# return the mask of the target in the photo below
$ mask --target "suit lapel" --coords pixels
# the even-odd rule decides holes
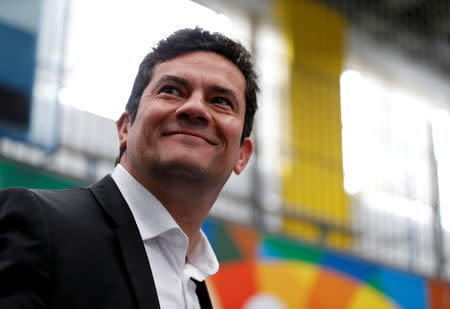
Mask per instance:
[[[160,308],[157,294],[152,273],[142,240],[137,226],[130,210],[127,204],[111,176],[107,176],[89,188],[108,215],[114,224],[115,231],[118,239],[123,259],[140,309]]]

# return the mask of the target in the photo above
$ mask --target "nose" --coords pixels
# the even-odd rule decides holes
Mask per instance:
[[[209,123],[211,119],[211,115],[210,114],[206,103],[202,95],[198,94],[193,94],[189,99],[179,106],[176,112],[176,117],[185,121],[195,124],[202,124],[204,125]]]

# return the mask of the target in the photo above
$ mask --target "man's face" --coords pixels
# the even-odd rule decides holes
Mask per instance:
[[[154,175],[182,176],[194,180],[202,180],[216,186],[222,186],[226,181],[233,170],[238,174],[245,168],[252,151],[252,143],[247,137],[243,144],[240,143],[246,107],[245,100],[245,78],[238,68],[227,59],[217,54],[208,52],[192,52],[158,64],[154,67],[152,77],[141,98],[135,120],[131,124],[131,115],[124,113],[118,123],[120,146],[126,146],[126,151],[121,161],[122,165],[144,185]]]

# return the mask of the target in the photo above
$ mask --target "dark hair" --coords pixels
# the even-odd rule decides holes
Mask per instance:
[[[244,76],[246,81],[245,95],[246,105],[245,117],[243,130],[241,138],[241,143],[249,136],[252,130],[254,117],[257,107],[257,93],[259,89],[257,82],[257,78],[254,68],[252,56],[240,43],[229,38],[219,33],[212,33],[197,27],[194,29],[182,29],[175,32],[165,39],[161,40],[157,45],[143,60],[140,65],[132,90],[130,97],[126,105],[126,110],[130,113],[132,123],[136,116],[140,100],[143,92],[151,80],[153,69],[157,64],[177,57],[190,52],[198,51],[213,52],[226,58],[238,67]],[[121,157],[125,151],[125,147],[120,149],[120,153],[115,164],[119,163]]]

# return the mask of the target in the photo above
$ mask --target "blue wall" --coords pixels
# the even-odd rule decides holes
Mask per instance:
[[[36,59],[36,45],[37,39],[35,34],[29,33],[5,24],[0,23],[0,84],[5,87],[15,90],[27,95],[31,95],[33,84]]]

